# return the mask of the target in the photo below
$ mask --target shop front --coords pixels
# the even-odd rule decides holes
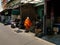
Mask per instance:
[[[18,17],[19,14],[20,16],[20,10],[16,9],[13,9],[12,11],[11,20],[15,21],[14,20]]]
[[[19,27],[17,26],[18,24],[15,23],[20,23],[17,21],[20,20],[20,8],[17,7],[17,8],[12,9],[12,12],[11,12],[11,26],[13,29],[14,27]],[[19,18],[19,19],[18,19]],[[18,19],[18,20],[17,20]]]
[[[37,15],[34,5],[36,4],[27,3],[21,6],[21,12],[22,14],[21,15],[24,21],[28,16],[32,22],[33,25],[32,26],[30,30],[31,32],[35,32],[34,28],[37,17]]]
[[[51,1],[46,1],[46,6],[47,4],[46,11],[46,16],[47,14],[46,19],[51,19],[50,20],[50,26],[51,30],[49,31],[58,32],[60,33],[60,22],[59,18],[60,20],[60,15],[58,14],[60,14],[59,10],[60,6],[58,5],[59,3],[59,0],[57,4],[57,1],[55,1],[49,0]],[[48,20],[46,20],[46,21],[47,21]],[[54,30],[54,28],[55,28],[55,29]]]
[[[36,29],[35,30],[35,34],[36,32],[38,37],[43,36],[39,34],[42,34],[43,30],[43,22],[44,10],[44,4],[41,4],[39,3],[35,5],[35,10],[38,16],[37,15],[37,19],[39,23],[37,23],[37,27],[40,27]]]
[[[28,17],[29,17],[32,22],[32,23],[34,27],[37,16],[37,13],[36,13],[34,5],[30,3],[25,3],[27,4],[22,4],[20,8],[21,10],[21,17],[23,21]],[[35,31],[33,30],[31,29],[31,31]]]
[[[5,15],[4,11],[5,10],[1,11],[1,21],[0,22],[2,22],[3,24],[4,20],[4,15]]]
[[[5,25],[11,24],[11,13],[12,9],[6,9],[5,14]]]
[[[36,7],[36,11],[38,15],[40,18],[41,19],[43,19],[44,13],[44,5],[40,5]]]

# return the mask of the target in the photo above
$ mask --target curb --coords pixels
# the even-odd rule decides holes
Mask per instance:
[[[35,38],[40,41],[46,45],[57,45],[53,43],[52,43],[40,38],[36,37]]]

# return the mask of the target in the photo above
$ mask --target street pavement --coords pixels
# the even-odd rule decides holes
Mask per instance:
[[[16,33],[16,30],[19,28],[12,29],[9,24],[9,26],[4,26],[4,25],[0,23],[0,45],[56,45],[54,44],[49,42],[39,38],[35,37],[33,33],[29,32],[30,33],[25,33],[24,30],[20,29],[22,31],[18,33]]]

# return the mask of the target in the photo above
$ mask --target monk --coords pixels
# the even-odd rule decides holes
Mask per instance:
[[[27,17],[24,22],[24,24],[26,31],[24,32],[29,32],[29,30],[32,24],[31,19],[30,21],[29,17]]]

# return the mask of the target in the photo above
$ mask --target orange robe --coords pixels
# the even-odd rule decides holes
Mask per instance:
[[[27,30],[31,27],[32,23],[30,19],[26,19],[24,22],[24,25]]]

